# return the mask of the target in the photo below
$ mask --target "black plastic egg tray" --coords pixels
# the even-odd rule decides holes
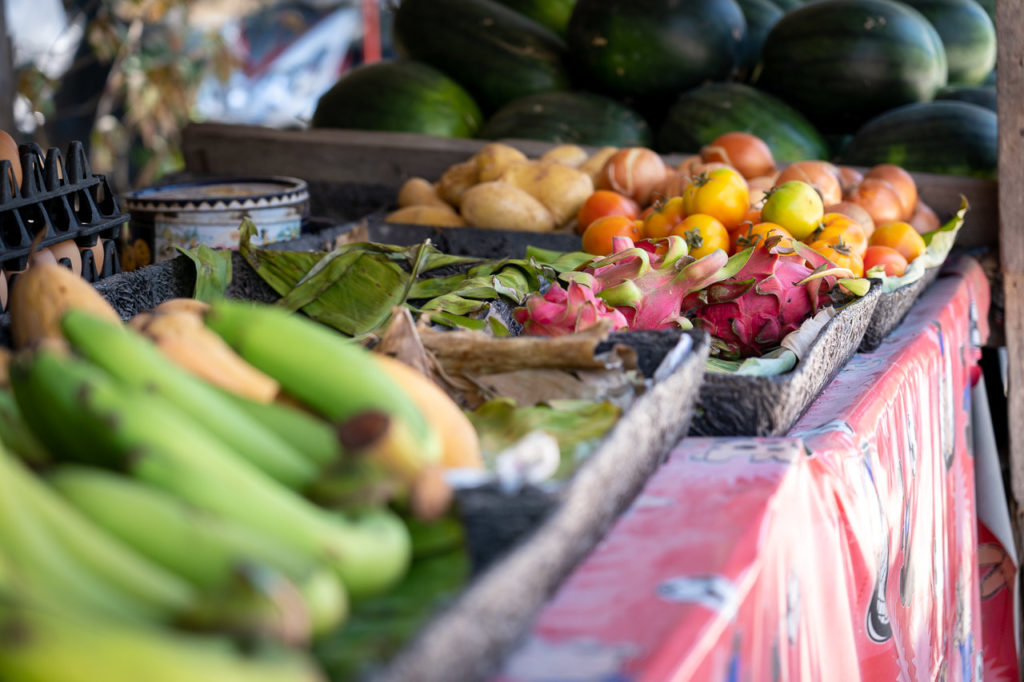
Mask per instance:
[[[7,160],[0,161],[0,265],[9,273],[24,270],[37,237],[36,249],[71,240],[81,249],[95,246],[100,239],[104,255],[102,267],[97,269],[91,250],[82,250],[82,277],[93,282],[121,271],[117,243],[122,226],[128,221],[128,216],[120,211],[116,198],[104,176],[92,174],[84,148],[79,141],[70,143],[65,156],[55,147],[44,152],[37,144],[25,144],[18,146],[23,173],[20,186],[14,180],[12,164]],[[65,258],[59,262],[70,268],[70,262]]]

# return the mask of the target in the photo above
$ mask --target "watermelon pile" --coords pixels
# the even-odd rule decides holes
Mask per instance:
[[[313,126],[405,131],[456,137],[521,138],[595,146],[655,146],[659,151],[693,153],[728,129],[750,132],[767,141],[778,161],[825,159],[861,165],[896,163],[909,170],[986,177],[995,176],[996,117],[994,75],[996,44],[992,6],[973,0],[604,0],[401,0],[392,17],[394,45],[401,58],[385,65],[361,66],[345,74],[318,104]]]

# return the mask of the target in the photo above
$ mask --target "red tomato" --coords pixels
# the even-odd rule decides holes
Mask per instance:
[[[611,190],[597,190],[587,198],[577,213],[577,222],[576,231],[580,234],[584,233],[587,227],[598,218],[609,216],[624,216],[634,220],[640,215],[640,208],[636,201],[630,198]]]
[[[908,262],[899,251],[887,246],[875,245],[867,248],[863,258],[863,265],[866,273],[875,267],[882,266],[887,276],[898,277],[904,274],[908,266]]]

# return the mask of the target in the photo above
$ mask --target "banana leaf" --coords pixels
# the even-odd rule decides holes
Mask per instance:
[[[549,434],[557,440],[560,453],[560,464],[553,478],[560,479],[572,474],[579,462],[591,453],[620,417],[622,410],[609,402],[596,402],[581,400],[560,400],[521,408],[511,399],[494,399],[467,414],[480,435],[482,452],[489,468],[494,469],[496,456],[531,432],[539,430]]]
[[[177,247],[179,251],[192,260],[196,266],[196,282],[193,297],[198,300],[208,302],[224,297],[232,276],[231,251],[225,250],[215,250],[205,244],[200,244],[195,249],[189,250]]]

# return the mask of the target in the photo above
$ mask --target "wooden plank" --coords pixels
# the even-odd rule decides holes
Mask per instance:
[[[451,165],[465,160],[488,142],[480,140],[440,138],[414,134],[343,130],[286,130],[217,124],[195,124],[185,129],[184,144],[186,167],[191,172],[222,175],[253,174],[293,175],[312,181],[347,183],[355,182],[381,184],[397,189],[407,178],[415,176],[436,179]],[[971,207],[957,242],[962,247],[995,246],[997,242],[997,183],[989,180],[913,172],[921,197],[942,218],[951,217],[959,205],[960,195],[965,195]],[[533,140],[506,140],[531,157],[539,156],[555,145]],[[675,154],[664,157],[670,165],[676,166],[686,155]]]
[[[1009,462],[1018,556],[1021,555],[1024,524],[1024,419],[1020,419],[1024,412],[1024,226],[1019,222],[1024,210],[1024,194],[1021,190],[1024,175],[1024,105],[1024,0],[999,0],[996,4],[997,59],[997,106],[999,133],[999,247],[1005,297],[1004,326],[1008,360],[1007,372],[1009,448]],[[1024,681],[1024,665],[1020,677]]]

